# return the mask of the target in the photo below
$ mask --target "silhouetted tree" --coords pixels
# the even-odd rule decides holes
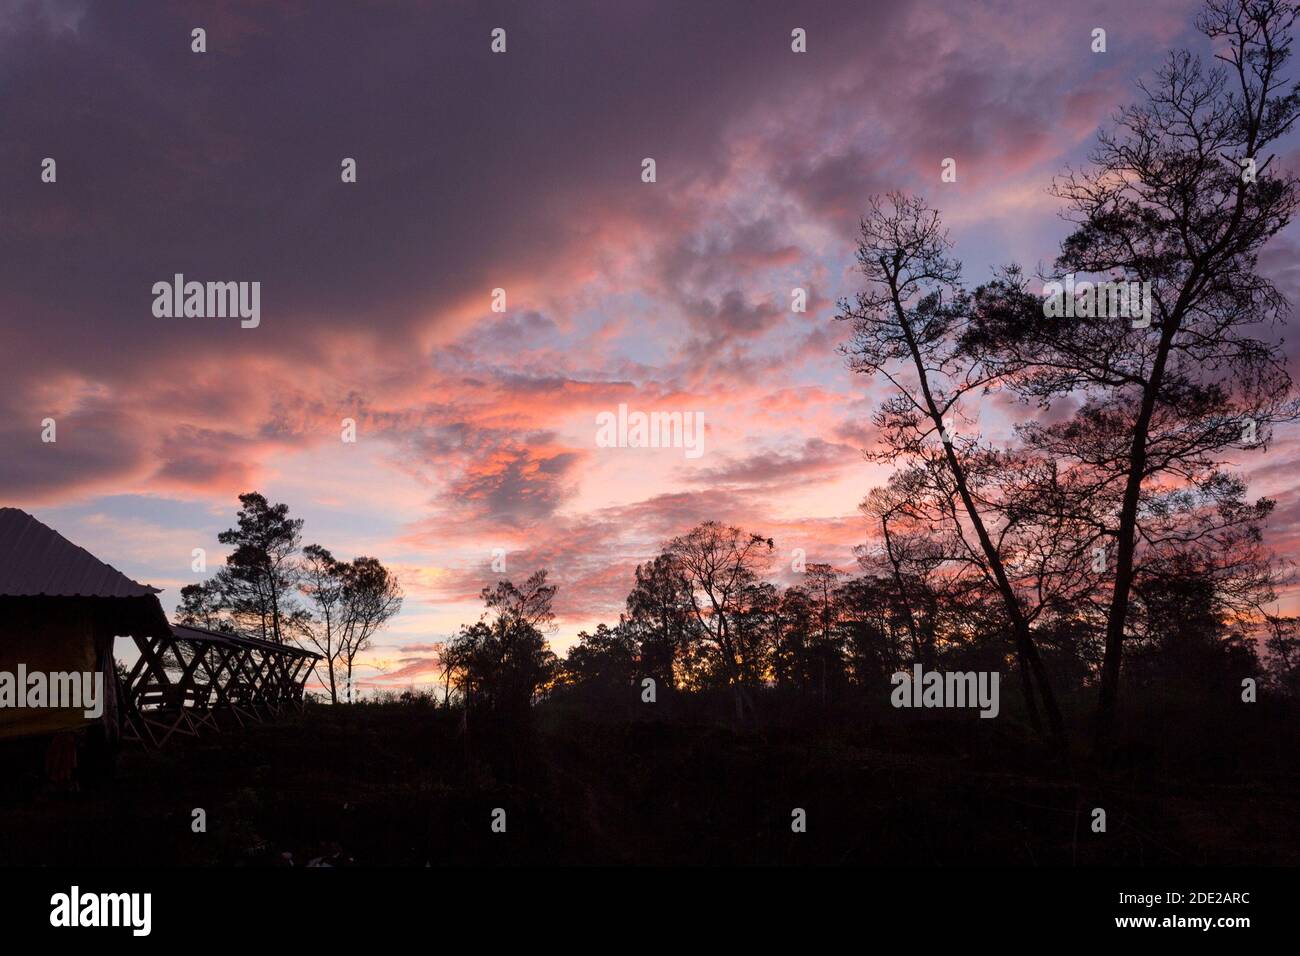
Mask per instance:
[[[773,648],[771,667],[773,681],[777,686],[797,688],[806,693],[809,681],[811,634],[813,627],[813,610],[807,592],[798,588],[788,588],[782,595],[777,611],[775,644]]]
[[[1279,691],[1300,700],[1300,617],[1279,615],[1266,615],[1264,643],[1267,652],[1271,682]]]
[[[401,609],[402,595],[396,576],[374,557],[359,557],[350,562],[340,561],[321,545],[309,545],[298,555],[303,520],[290,518],[287,504],[270,505],[263,496],[255,492],[240,496],[241,508],[237,516],[238,526],[218,535],[220,542],[234,546],[225,566],[206,582],[182,588],[178,617],[180,622],[231,633],[238,633],[282,643],[292,638],[315,648],[325,657],[331,702],[338,703],[337,672],[340,666],[346,673],[349,701],[353,693],[353,675],[357,659],[384,625]],[[298,601],[298,594],[308,599],[309,608]]]
[[[824,704],[830,700],[833,690],[844,685],[847,679],[844,655],[845,638],[841,630],[842,606],[838,572],[828,564],[808,563],[802,583],[787,590],[782,601],[782,617],[788,616],[792,629],[785,634],[790,656],[789,665],[800,687]]]
[[[1130,638],[1135,684],[1157,682],[1163,687],[1180,686],[1195,692],[1208,691],[1221,699],[1245,677],[1258,673],[1258,661],[1255,646],[1242,622],[1235,620],[1228,608],[1224,592],[1210,574],[1183,561],[1157,575],[1147,575],[1135,589],[1132,616],[1136,631]]]
[[[1161,490],[1176,482],[1201,499],[1184,510],[1216,509],[1225,517],[1238,508],[1218,470],[1226,449],[1266,446],[1272,423],[1295,416],[1295,407],[1278,343],[1258,338],[1258,330],[1283,319],[1287,303],[1256,268],[1260,248],[1291,220],[1297,201],[1297,179],[1279,168],[1268,149],[1293,126],[1300,109],[1300,86],[1283,80],[1296,13],[1294,5],[1266,0],[1210,0],[1197,25],[1215,43],[1218,65],[1208,68],[1190,52],[1172,53],[1151,84],[1141,84],[1142,101],[1123,110],[1100,136],[1088,170],[1069,173],[1055,185],[1077,227],[1062,245],[1056,270],[1150,284],[1149,327],[1103,314],[1065,320],[1045,318],[1042,308],[991,312],[973,343],[973,353],[999,372],[1000,381],[1045,406],[1087,395],[1072,423],[1041,427],[1028,437],[1042,452],[1089,466],[1098,499],[1115,507],[1104,528],[1111,550],[1095,745],[1103,753],[1112,734],[1124,645],[1130,635],[1130,601],[1150,537],[1143,524],[1180,502]],[[1202,534],[1191,521],[1186,534]]]
[[[670,692],[677,684],[676,667],[698,634],[698,625],[693,615],[689,590],[684,575],[670,554],[660,554],[650,561],[636,567],[634,585],[626,600],[626,611],[621,620],[623,629],[635,643],[642,675],[654,678],[660,688]]]
[[[180,591],[181,599],[176,615],[178,622],[184,624],[222,632],[233,633],[234,627],[225,615],[227,605],[225,597],[220,590],[220,578],[214,578],[200,583],[183,586]]]
[[[327,549],[313,543],[303,549],[299,587],[312,604],[312,613],[303,615],[299,620],[299,632],[306,641],[323,655],[326,663],[329,695],[332,703],[338,704],[336,665],[339,652],[339,633],[344,613],[343,605],[344,581],[340,564]]]
[[[553,620],[552,604],[556,588],[546,583],[547,573],[543,570],[534,573],[519,588],[507,579],[481,591],[486,609],[480,622],[464,627],[443,651],[442,658],[451,680],[463,697],[466,707],[497,714],[512,722],[526,723],[528,709],[534,698],[553,681],[556,671],[556,661],[547,644],[545,633],[551,628]]]
[[[638,677],[638,659],[636,642],[625,628],[618,626],[611,628],[602,623],[598,625],[592,634],[582,630],[577,637],[577,643],[570,647],[561,667],[562,680],[570,686],[607,691],[630,688]]]
[[[223,544],[234,545],[224,567],[217,575],[217,586],[226,610],[238,630],[277,643],[285,643],[284,627],[298,608],[295,596],[298,580],[298,569],[295,559],[300,543],[302,519],[289,518],[287,504],[271,505],[262,494],[251,492],[239,496],[241,507],[237,515],[237,527],[220,533],[217,539]]]
[[[871,199],[871,212],[862,220],[857,259],[868,284],[853,303],[840,301],[838,319],[851,322],[854,335],[844,351],[854,372],[887,379],[894,391],[879,407],[874,420],[880,431],[882,448],[866,450],[869,458],[910,465],[912,478],[906,491],[915,508],[924,502],[943,513],[962,553],[953,557],[976,566],[1002,600],[1023,674],[1030,717],[1037,722],[1036,689],[1058,748],[1064,748],[1065,729],[1053,689],[1034,642],[1024,606],[1006,566],[1005,540],[1008,529],[1005,513],[987,502],[984,477],[998,470],[1000,454],[958,427],[965,399],[990,387],[997,374],[974,360],[963,346],[969,315],[970,298],[960,285],[960,264],[950,257],[951,243],[935,211],[916,198],[893,193]],[[963,533],[968,527],[975,539],[972,544]]]
[[[744,608],[745,588],[753,584],[766,565],[773,547],[772,540],[709,520],[670,542],[665,548],[680,569],[687,584],[692,610],[699,625],[704,642],[708,644],[733,691],[737,719],[744,719],[747,708],[752,709],[746,685],[753,677],[752,649],[744,639],[740,617]]]
[[[900,670],[905,660],[904,641],[910,640],[913,632],[905,602],[891,579],[869,575],[851,579],[840,586],[838,593],[840,608],[841,629],[844,636],[847,669],[854,683],[865,688],[886,681],[890,675]]]
[[[340,585],[338,596],[338,657],[345,672],[349,703],[354,695],[353,674],[355,661],[370,645],[374,636],[400,610],[403,600],[401,587],[395,575],[374,557],[360,556],[349,562],[339,563],[335,571]]]

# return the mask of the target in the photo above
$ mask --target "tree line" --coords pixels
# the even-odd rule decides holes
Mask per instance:
[[[1295,689],[1296,622],[1266,610],[1291,570],[1263,547],[1263,529],[1274,502],[1249,499],[1235,459],[1267,449],[1275,426],[1300,416],[1277,329],[1290,305],[1258,268],[1262,247],[1292,221],[1300,188],[1272,151],[1300,116],[1300,84],[1285,79],[1297,9],[1271,0],[1208,0],[1196,22],[1215,50],[1212,64],[1187,51],[1175,51],[1101,132],[1083,170],[1068,170],[1052,184],[1072,227],[1041,283],[1072,287],[1072,276],[1139,284],[1149,313],[1135,321],[1096,309],[1048,309],[1019,265],[1009,264],[974,289],[967,285],[938,212],[919,197],[894,193],[872,199],[856,247],[865,288],[836,312],[853,332],[843,351],[850,369],[888,387],[873,417],[877,441],[864,454],[895,469],[862,503],[874,537],[861,554],[865,574],[846,578],[824,565],[810,565],[804,582],[781,591],[759,577],[772,540],[713,522],[703,523],[640,568],[620,622],[585,635],[562,662],[551,658],[540,636],[552,593],[541,574],[517,594],[507,583],[486,594],[497,617],[463,631],[447,648],[445,679],[476,699],[515,695],[515,705],[550,686],[645,673],[669,687],[727,686],[739,719],[752,712],[755,687],[786,684],[828,697],[909,660],[926,662],[966,654],[1006,660],[1018,676],[1027,717],[1061,753],[1069,751],[1061,694],[1084,687],[1095,693],[1092,751],[1104,755],[1114,736],[1122,674],[1139,680],[1180,671],[1225,675],[1253,673],[1262,642],[1276,682]],[[1009,437],[982,434],[976,411],[994,395],[1025,418]]]
[[[466,709],[496,714],[514,728],[522,725],[531,706],[546,697],[570,694],[590,700],[641,693],[650,678],[657,696],[718,690],[730,696],[738,721],[755,716],[756,698],[768,689],[784,690],[814,704],[830,706],[872,693],[885,700],[891,675],[919,662],[924,668],[1002,670],[1017,659],[1016,640],[997,591],[975,576],[931,574],[897,537],[886,551],[875,545],[859,547],[859,566],[852,575],[820,563],[807,563],[796,583],[783,588],[763,576],[773,568],[774,541],[719,522],[706,522],[667,543],[660,554],[636,567],[633,585],[617,623],[582,632],[562,658],[551,651],[546,635],[554,630],[554,587],[543,569],[518,586],[506,580],[484,590],[485,614],[444,645],[440,656],[446,699],[453,689]],[[1142,579],[1132,606],[1128,674],[1131,686],[1157,686],[1161,693],[1215,694],[1229,700],[1246,676],[1279,693],[1300,696],[1300,639],[1295,618],[1241,616],[1238,596],[1210,569],[1182,566]],[[1095,686],[1104,653],[1104,635],[1086,617],[1096,609],[1082,595],[1072,607],[1062,603],[1034,616],[1034,641],[1041,648],[1045,671],[1058,687],[1080,694]]]

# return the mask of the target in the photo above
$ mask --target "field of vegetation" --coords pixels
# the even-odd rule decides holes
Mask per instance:
[[[563,694],[536,707],[529,727],[505,735],[489,725],[465,727],[463,711],[417,695],[343,706],[312,705],[300,716],[194,740],[175,741],[161,752],[124,751],[111,780],[77,793],[51,793],[32,775],[8,778],[0,792],[0,865],[215,865],[232,866],[672,863],[1064,866],[1294,864],[1300,861],[1300,733],[1295,714],[1264,702],[1237,717],[1230,742],[1223,718],[1199,706],[1141,716],[1180,729],[1149,745],[1121,745],[1116,766],[1099,776],[1052,766],[1038,738],[1011,715],[999,720],[893,709],[810,709],[798,699],[770,693],[757,700],[759,718],[740,729],[729,717],[729,695],[692,695],[645,706],[630,688],[626,700],[577,701]],[[1091,830],[1094,807],[1107,810],[1106,833]],[[792,832],[793,809],[806,811],[806,832]],[[492,831],[494,809],[505,809],[505,833]],[[207,832],[194,832],[196,809],[203,809]]]

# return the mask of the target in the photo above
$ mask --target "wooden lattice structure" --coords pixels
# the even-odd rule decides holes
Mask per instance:
[[[168,633],[133,636],[140,657],[122,683],[120,691],[123,738],[161,748],[175,734],[197,736],[204,728],[215,731],[273,717],[303,706],[304,685],[321,656],[297,647],[184,625],[172,625]]]

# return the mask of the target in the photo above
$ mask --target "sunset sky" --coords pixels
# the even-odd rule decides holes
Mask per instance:
[[[367,676],[393,688],[432,679],[432,644],[477,618],[495,547],[507,550],[507,578],[548,567],[559,587],[557,650],[582,628],[616,620],[636,564],[697,522],[715,518],[772,536],[785,567],[793,549],[848,570],[867,530],[856,505],[887,472],[861,460],[883,384],[850,375],[837,349],[849,330],[832,319],[836,299],[860,289],[853,258],[855,226],[870,194],[897,188],[921,193],[942,211],[972,285],[999,263],[1050,264],[1066,228],[1046,188],[1067,163],[1081,163],[1097,129],[1171,47],[1205,49],[1191,25],[1199,0],[1039,3],[702,0],[396,3],[16,2],[0,7],[0,504],[21,507],[134,578],[157,586],[170,613],[191,573],[191,549],[204,546],[215,568],[241,492],[257,489],[307,521],[303,536],[345,558],[370,553],[398,571],[407,603],[372,651]],[[178,273],[191,280],[261,282],[261,326],[244,330],[235,318],[155,318],[151,286]],[[597,447],[596,415],[629,409],[704,413],[704,452]],[[1292,554],[1300,517],[1297,430],[1284,428],[1267,454],[1244,458],[1253,493],[1277,498],[1270,543]],[[1270,245],[1263,266],[1293,302],[1300,302],[1300,232],[1293,229]],[[993,396],[979,410],[981,429],[996,435],[1029,412]],[[791,288],[809,290],[807,313],[791,312]],[[57,159],[57,183],[40,182],[42,158]],[[943,158],[957,160],[957,183],[939,182]],[[490,52],[492,28],[507,30],[507,53]],[[357,183],[340,182],[343,158],[357,159]],[[191,53],[192,28],[207,30],[207,53]],[[807,30],[807,54],[790,51],[793,28]],[[641,182],[642,158],[656,159],[657,183]],[[41,443],[43,418],[56,419],[58,442]],[[1107,53],[1090,52],[1095,27],[1107,30]],[[507,313],[491,312],[492,289],[506,289]],[[1281,161],[1300,166],[1300,141],[1291,139]],[[340,441],[342,419],[357,421],[357,442]]]

